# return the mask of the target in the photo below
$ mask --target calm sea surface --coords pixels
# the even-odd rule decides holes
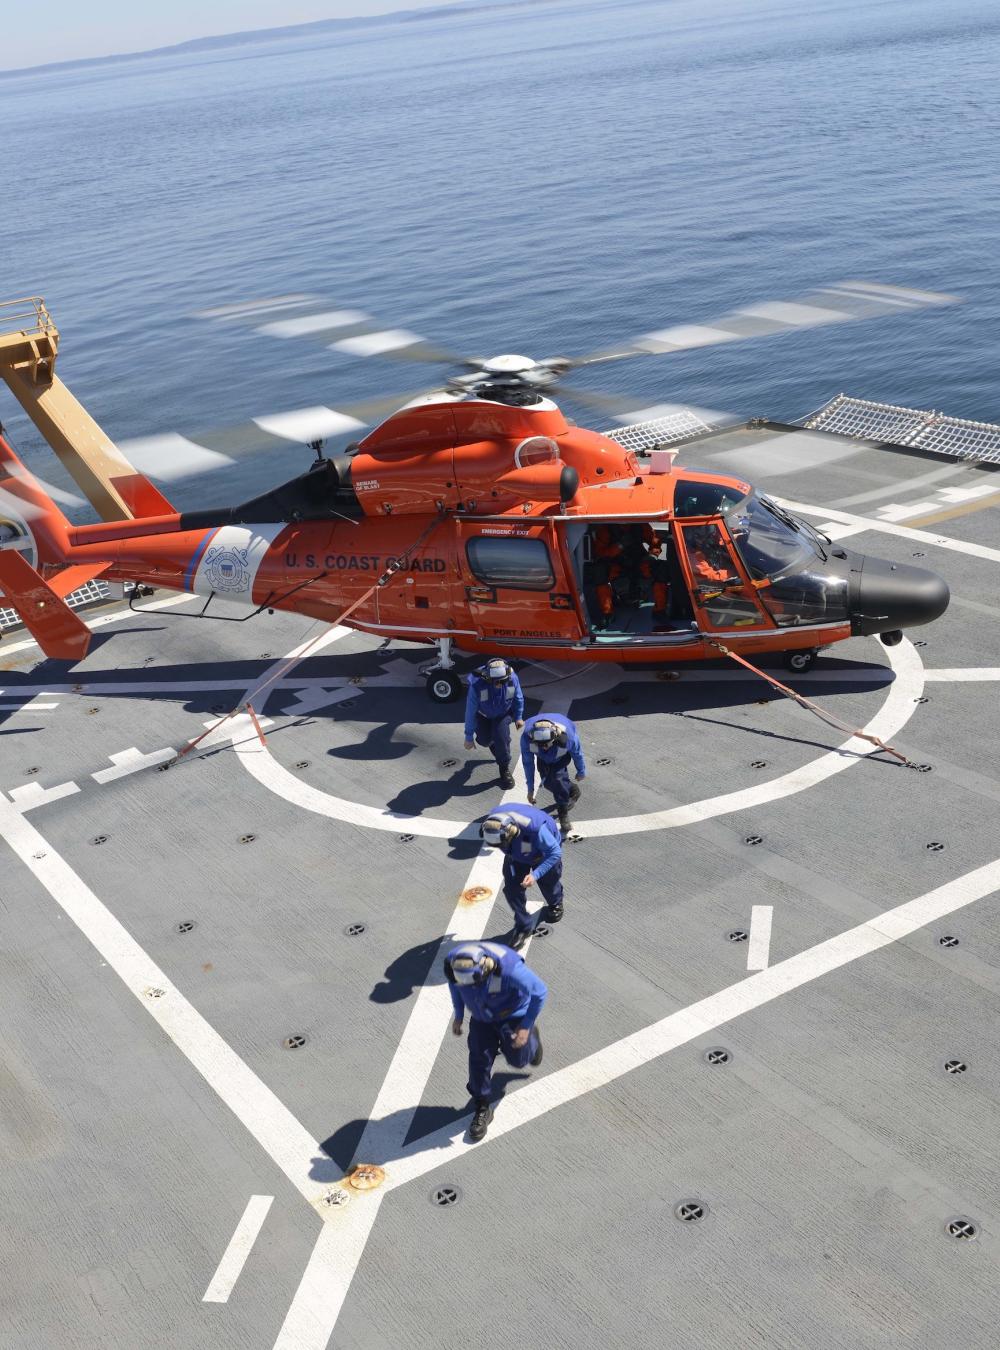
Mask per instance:
[[[1000,9],[994,0],[745,0],[555,1],[397,24],[332,39],[299,41],[0,81],[3,228],[0,232],[0,298],[44,294],[63,336],[60,373],[113,437],[190,430],[302,406],[344,402],[433,383],[441,369],[359,359],[192,321],[191,312],[211,304],[298,291],[316,292],[469,352],[581,353],[666,324],[709,319],[749,300],[791,297],[819,282],[859,277],[961,293],[963,307],[620,364],[586,375],[593,388],[775,417],[799,417],[839,391],[1000,421]],[[239,498],[306,465],[307,453],[172,488],[179,504]],[[30,452],[33,438],[4,390],[0,414]]]

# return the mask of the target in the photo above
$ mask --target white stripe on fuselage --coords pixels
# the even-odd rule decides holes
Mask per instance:
[[[257,573],[264,558],[276,538],[286,527],[282,522],[254,527],[233,525],[220,527],[211,538],[199,562],[192,589],[197,595],[212,595],[241,604],[253,604],[253,591]]]

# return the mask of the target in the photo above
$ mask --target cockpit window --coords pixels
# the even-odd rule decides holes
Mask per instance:
[[[674,496],[674,515],[681,518],[696,516],[726,515],[738,504],[745,501],[748,494],[733,487],[712,483],[703,483],[681,479],[677,484]]]
[[[753,579],[777,578],[824,557],[817,535],[768,498],[753,494],[727,515],[727,525],[739,552]]]

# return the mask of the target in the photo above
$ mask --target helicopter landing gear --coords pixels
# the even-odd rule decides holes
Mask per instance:
[[[443,637],[435,641],[439,652],[437,661],[428,666],[422,667],[420,672],[426,675],[426,691],[433,702],[444,704],[456,701],[460,696],[463,687],[461,679],[455,670],[451,655],[452,637]]]
[[[806,650],[798,650],[785,653],[783,657],[783,663],[785,668],[795,673],[803,673],[809,671],[814,665],[818,655],[818,649],[810,649]]]
[[[903,635],[902,630],[892,630],[879,634],[879,638],[883,645],[887,647],[893,647],[897,645],[902,641]]]
[[[433,702],[444,704],[456,701],[462,692],[462,683],[460,678],[454,670],[446,670],[440,669],[428,674],[426,681],[426,691]]]

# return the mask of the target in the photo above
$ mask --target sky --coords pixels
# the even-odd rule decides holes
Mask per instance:
[[[47,0],[43,6],[3,4],[0,69],[12,69],[55,62],[138,51],[181,42],[189,39],[322,20],[438,6],[451,0],[172,0],[166,5],[137,5],[134,0]]]

